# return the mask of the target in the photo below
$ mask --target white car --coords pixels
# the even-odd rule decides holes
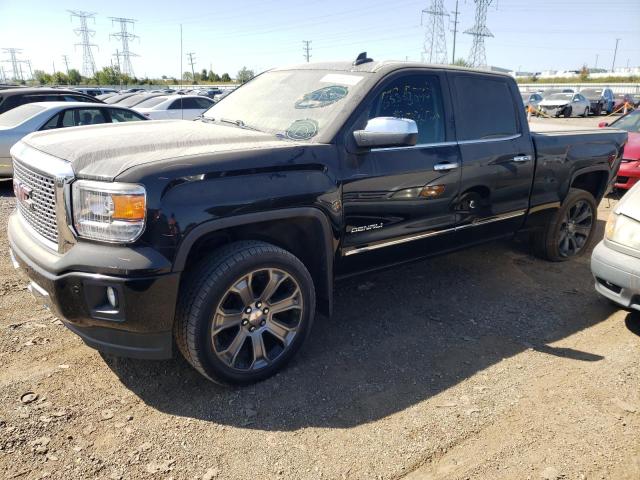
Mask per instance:
[[[190,95],[168,95],[166,96],[158,96],[150,98],[136,105],[134,109],[148,118],[153,120],[168,119],[175,119],[194,120],[215,104],[214,101],[204,96]]]
[[[640,182],[630,189],[624,196],[615,208],[609,219],[605,228],[605,237],[594,249],[591,260],[591,268],[595,281],[595,290],[605,297],[625,308],[640,311]]]
[[[539,104],[540,110],[547,115],[557,117],[561,116],[568,117],[580,115],[586,117],[590,114],[590,102],[582,95],[578,93],[566,93],[554,93],[548,96],[543,97],[543,99]]]
[[[12,162],[9,151],[11,147],[27,134],[37,131],[106,123],[116,123],[148,120],[144,116],[128,108],[99,103],[79,102],[66,102],[38,102],[25,104],[12,109],[0,115],[0,178],[10,178],[13,174]]]

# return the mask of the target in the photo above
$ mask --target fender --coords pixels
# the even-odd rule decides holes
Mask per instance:
[[[320,209],[312,207],[296,207],[291,208],[245,214],[208,221],[199,225],[190,231],[181,241],[176,254],[172,269],[173,272],[180,272],[184,270],[188,256],[194,244],[205,235],[228,228],[268,221],[282,220],[297,218],[311,218],[320,226],[322,233],[322,238],[318,239],[322,244],[320,249],[322,270],[319,278],[314,278],[319,300],[324,300],[324,305],[319,305],[320,311],[330,317],[333,305],[334,258],[337,244],[328,218]]]
[[[599,202],[606,193],[608,185],[616,178],[612,174],[612,170],[605,164],[600,164],[595,166],[585,167],[580,169],[573,172],[568,183],[564,189],[563,187],[563,191],[562,202],[567,195],[569,190],[573,184],[576,178],[583,174],[602,171],[607,173],[607,179],[604,185],[600,185],[600,191],[596,201]],[[616,157],[616,160],[618,160],[619,153]]]

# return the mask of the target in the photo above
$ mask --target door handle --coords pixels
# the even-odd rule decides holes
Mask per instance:
[[[435,171],[448,171],[456,169],[460,166],[457,162],[450,163],[452,162],[447,162],[445,163],[441,163],[435,164],[433,168],[434,168]]]
[[[517,156],[514,156],[512,160],[514,162],[518,163],[522,163],[527,162],[532,160],[532,157],[529,155],[521,155]]]

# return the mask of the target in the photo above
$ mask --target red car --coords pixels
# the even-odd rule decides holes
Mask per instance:
[[[635,110],[611,123],[601,122],[598,127],[609,127],[624,130],[628,132],[628,142],[625,146],[620,167],[616,181],[614,185],[617,188],[627,190],[640,180],[640,110]]]

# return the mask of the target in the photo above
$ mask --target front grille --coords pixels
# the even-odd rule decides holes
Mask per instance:
[[[629,178],[630,177],[624,176],[618,176],[616,182],[616,183],[625,184],[628,182]]]
[[[56,243],[58,242],[58,234],[56,212],[55,182],[53,177],[35,170],[22,163],[18,160],[14,158],[14,180],[17,180],[19,185],[23,185],[30,189],[29,195],[29,199],[25,200],[18,198],[16,203],[19,211],[22,216],[31,227],[39,234],[49,241]]]

